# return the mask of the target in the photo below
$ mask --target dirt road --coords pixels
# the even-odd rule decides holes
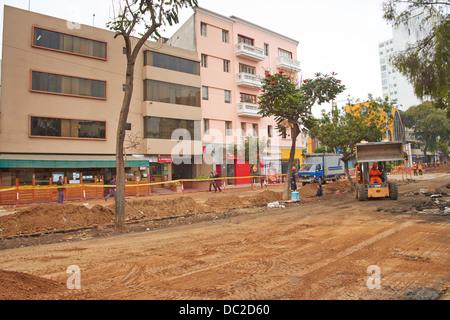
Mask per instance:
[[[0,299],[250,299],[290,299],[294,300],[311,299],[448,299],[448,287],[450,283],[449,253],[450,249],[450,215],[430,197],[436,189],[450,182],[450,174],[441,174],[401,186],[399,201],[377,200],[358,202],[350,192],[329,193],[322,199],[289,205],[285,208],[269,208],[262,206],[225,211],[211,215],[206,219],[170,226],[171,221],[161,228],[151,228],[142,223],[140,231],[96,237],[88,233],[66,234],[60,237],[61,242],[0,250]],[[81,289],[68,290],[67,281],[72,274],[71,283],[76,285],[79,274]],[[69,266],[76,266],[79,273],[66,273]],[[77,241],[67,241],[71,236]]]

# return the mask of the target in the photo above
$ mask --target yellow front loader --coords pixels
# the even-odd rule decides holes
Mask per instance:
[[[356,179],[355,188],[356,198],[362,202],[371,198],[389,198],[393,200],[398,200],[398,188],[396,182],[388,182],[388,177],[386,167],[386,162],[393,161],[404,160],[403,144],[400,142],[379,142],[375,143],[361,143],[356,145],[356,158],[357,162],[356,171]],[[371,183],[369,172],[370,169],[375,162],[378,166],[378,170],[382,173],[380,177],[382,182]]]

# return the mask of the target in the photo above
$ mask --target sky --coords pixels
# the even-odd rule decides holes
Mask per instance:
[[[336,72],[347,89],[336,100],[337,106],[345,106],[348,99],[366,101],[370,92],[375,98],[382,96],[378,43],[392,38],[392,27],[382,18],[382,3],[386,0],[225,0],[198,0],[199,6],[225,16],[235,16],[299,41],[297,53],[301,66],[303,79],[312,78],[316,72],[328,73]],[[67,20],[106,29],[105,24],[112,19],[112,0],[0,0],[0,28],[3,33],[3,4]],[[161,36],[169,37],[193,14],[192,10],[184,8],[180,13],[180,24],[160,31]],[[330,104],[315,107],[314,114],[319,115],[322,109],[329,110]]]

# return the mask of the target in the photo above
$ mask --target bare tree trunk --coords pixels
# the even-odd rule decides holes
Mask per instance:
[[[117,177],[116,184],[115,217],[115,228],[122,231],[125,227],[125,156],[124,152],[125,130],[133,91],[134,69],[134,62],[127,62],[126,79],[126,89],[120,114],[119,119],[117,132],[116,149],[116,173]]]
[[[299,133],[299,128],[295,125],[294,125],[291,130],[291,137],[292,141],[289,160],[288,161],[288,165],[286,177],[286,182],[285,187],[283,193],[283,197],[282,195],[283,200],[289,200],[291,191],[291,183],[292,169],[294,162],[295,155],[296,149],[296,140],[300,132]]]

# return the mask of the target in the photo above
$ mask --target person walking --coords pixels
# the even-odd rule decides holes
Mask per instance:
[[[209,192],[213,191],[211,189],[211,187],[214,187],[215,193],[217,190],[214,179],[214,173],[212,172],[210,172],[210,176],[209,176],[211,180],[209,180]]]
[[[223,192],[222,191],[220,187],[220,182],[217,178],[220,178],[220,175],[216,172],[218,171],[215,171],[214,178],[216,178],[214,181],[214,185],[215,191],[216,193],[218,188],[219,192]]]
[[[113,186],[109,188],[109,192],[107,196],[105,198],[105,203],[109,197],[113,195],[115,200],[116,198],[116,186],[115,188],[116,183],[114,178],[111,179],[109,184]]]
[[[64,186],[63,176],[60,176],[56,184],[57,184],[58,188],[57,187],[58,193],[58,203],[61,203],[61,205],[64,201],[64,196],[65,188],[61,187]]]

